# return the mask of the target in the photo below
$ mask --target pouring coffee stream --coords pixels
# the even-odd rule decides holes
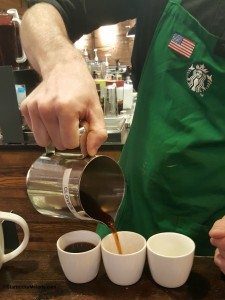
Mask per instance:
[[[121,245],[118,234],[116,228],[114,220],[111,216],[103,211],[97,204],[96,200],[94,199],[89,195],[83,191],[80,191],[80,195],[82,203],[82,205],[87,214],[91,216],[93,215],[95,218],[96,219],[101,220],[101,222],[107,225],[111,231],[112,231],[116,246],[119,254],[122,254],[122,250]]]

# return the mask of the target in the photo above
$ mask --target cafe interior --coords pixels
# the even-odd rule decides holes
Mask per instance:
[[[219,300],[225,299],[225,276],[214,263],[212,256],[196,256],[194,250],[194,242],[189,238],[178,233],[162,233],[147,240],[135,232],[118,232],[114,222],[123,199],[127,183],[118,162],[131,129],[138,95],[133,85],[131,57],[136,31],[136,19],[121,22],[117,24],[103,26],[89,34],[83,36],[73,44],[83,58],[94,81],[103,113],[108,136],[95,157],[89,157],[85,149],[87,132],[85,126],[79,129],[80,145],[78,149],[59,151],[52,144],[45,148],[38,145],[20,110],[21,103],[38,87],[42,80],[41,76],[31,65],[21,45],[19,32],[22,17],[28,8],[25,0],[0,0],[0,225],[0,299],[42,300],[93,299],[137,299],[170,300],[174,299]],[[102,240],[95,231],[99,224],[106,224],[110,229],[110,233]]]

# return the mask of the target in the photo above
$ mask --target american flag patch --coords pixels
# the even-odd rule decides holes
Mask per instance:
[[[168,47],[172,49],[176,52],[188,58],[190,58],[192,54],[195,47],[195,43],[185,38],[179,34],[175,33],[174,33],[170,42],[168,45]]]

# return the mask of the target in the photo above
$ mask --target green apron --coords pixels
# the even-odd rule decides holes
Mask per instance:
[[[214,249],[210,245],[208,233],[214,222],[225,214],[225,65],[225,58],[214,53],[219,39],[210,33],[191,15],[180,5],[181,0],[169,1],[159,23],[149,50],[139,86],[138,98],[131,130],[121,156],[120,163],[126,179],[126,193],[116,219],[117,230],[130,230],[140,233],[146,238],[158,232],[173,231],[188,235],[196,242],[196,255],[212,255]],[[109,231],[101,224],[98,228],[98,232],[102,237]]]

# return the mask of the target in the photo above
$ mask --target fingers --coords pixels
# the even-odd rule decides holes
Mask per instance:
[[[107,137],[107,131],[106,131],[104,119],[103,112],[100,105],[94,109],[93,113],[90,118],[89,123],[89,129],[87,137],[87,152],[88,152],[90,156],[95,156],[100,146],[106,141]]]
[[[225,274],[225,217],[223,217],[223,218],[216,221],[213,226],[209,233],[210,237],[211,237],[210,240],[211,244],[217,248],[215,252],[214,259],[215,264],[219,267],[221,271]]]
[[[29,102],[29,98],[27,98],[28,104],[24,103],[23,105],[22,111],[28,121],[31,125],[29,126],[33,132],[36,141],[39,146],[46,147],[51,143],[59,150],[71,149],[75,148],[79,145],[78,132],[78,124],[76,132],[76,118],[69,116],[62,112],[59,112],[57,105],[55,108],[53,105],[46,101],[46,103],[42,101],[33,101]]]
[[[210,239],[210,243],[215,247],[220,249],[221,251],[225,251],[225,236],[224,238],[220,238],[218,239],[212,238]]]
[[[61,138],[60,131],[60,126],[58,118],[56,113],[54,113],[54,107],[48,103],[39,102],[37,106],[38,108],[38,112],[37,110],[36,115],[39,115],[41,120],[37,121],[42,121],[49,136],[52,144],[59,150],[65,150],[66,148]],[[35,119],[35,115],[32,115],[33,119]]]
[[[37,114],[34,112],[38,110],[31,109],[30,111],[30,115],[32,120],[32,129],[34,136],[35,139],[38,145],[44,147],[48,146],[51,142],[51,139],[45,126],[38,114]]]
[[[58,107],[57,109],[57,113],[59,121],[59,132],[61,140],[62,143],[66,150],[67,149],[73,149],[78,147],[79,145],[79,116],[77,115],[71,114],[71,113],[66,106],[64,107]]]
[[[47,131],[45,126],[42,121],[39,115],[37,105],[34,104],[30,105],[29,105],[25,102],[21,104],[21,111],[29,127],[32,131],[34,135],[34,137],[38,145],[45,147],[49,145],[51,141],[50,137]]]
[[[89,155],[94,156],[97,152],[98,149],[107,138],[107,132],[105,128],[104,117],[98,98],[94,103],[94,100],[92,109],[87,109],[82,107],[84,111],[76,109],[74,109],[75,105],[69,101],[56,101],[44,99],[44,96],[35,91],[21,104],[21,113],[23,114],[28,125],[33,132],[36,141],[38,145],[45,147],[52,143],[58,150],[73,149],[79,147],[79,128],[80,122],[84,121],[87,125],[88,129],[87,140],[87,151]],[[81,117],[83,121],[80,121]],[[35,99],[39,98],[39,100]]]
[[[225,258],[224,253],[221,253],[219,249],[216,249],[214,257],[214,262],[225,275]]]
[[[104,142],[107,138],[107,133],[105,129],[103,128],[96,131],[90,131],[88,132],[87,141],[87,151],[90,156],[95,156],[99,148]]]
[[[70,63],[65,65],[59,64],[47,75],[41,83],[23,102],[21,106],[21,111],[25,118],[29,126],[33,131],[36,142],[41,146],[45,147],[52,143],[58,150],[73,149],[79,146],[79,127],[80,123],[85,122],[88,128],[87,139],[86,145],[88,154],[92,156],[96,154],[98,149],[107,138],[107,133],[105,128],[104,117],[97,92],[95,84],[85,65],[78,60],[74,65]],[[77,74],[74,70],[79,70],[79,77]]]
[[[77,114],[74,115],[69,109],[70,105],[64,105],[57,109],[57,114],[59,118],[59,123],[60,133],[61,139],[63,144],[66,149],[73,149],[79,146],[80,141],[79,132],[79,127],[83,124],[88,132],[87,135],[87,139],[86,143],[87,151],[90,156],[94,156],[97,152],[99,148],[107,138],[107,132],[105,128],[104,115],[98,100],[97,98],[96,103],[91,110],[87,110],[84,116]],[[83,117],[82,121],[80,119]]]
[[[24,118],[26,123],[30,129],[31,131],[32,129],[32,124],[31,120],[27,106],[27,104],[26,106],[24,100],[20,107],[20,109],[21,113]]]
[[[225,237],[225,217],[223,217],[223,218],[216,221],[213,226],[209,233],[210,237],[217,239]]]

